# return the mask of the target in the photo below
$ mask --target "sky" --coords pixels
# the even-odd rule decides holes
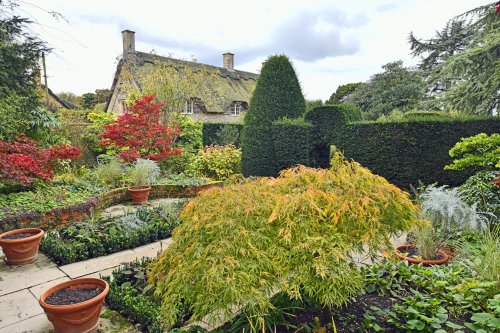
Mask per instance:
[[[229,51],[235,54],[235,69],[258,73],[265,58],[275,54],[285,54],[292,60],[306,98],[327,100],[339,85],[368,80],[371,75],[382,71],[381,66],[391,61],[402,60],[406,66],[414,66],[419,60],[411,56],[407,40],[410,32],[421,38],[430,38],[451,18],[473,8],[487,4],[492,1],[464,0],[217,0],[146,0],[139,1],[115,0],[19,0],[18,14],[36,21],[30,29],[48,43],[52,50],[47,56],[48,86],[55,92],[69,91],[78,94],[111,87],[118,60],[122,52],[121,30],[129,29],[136,32],[136,50],[196,61],[222,67],[222,54]],[[53,16],[52,11],[60,13],[63,17]]]

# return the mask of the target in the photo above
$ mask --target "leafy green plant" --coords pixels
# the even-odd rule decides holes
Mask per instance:
[[[149,185],[155,182],[159,178],[160,174],[160,169],[156,162],[151,160],[141,159],[137,159],[131,167],[130,167],[128,176],[131,182],[135,186],[142,186]]]
[[[430,260],[435,259],[436,253],[438,250],[440,245],[436,238],[435,230],[431,226],[423,226],[416,229],[415,234],[414,232],[416,243],[416,247],[418,250],[418,255],[424,259]]]
[[[466,138],[462,138],[460,142],[456,143],[454,147],[449,150],[449,155],[455,159],[452,164],[445,166],[445,169],[454,170],[461,170],[469,168],[488,170],[500,169],[500,134],[492,134],[489,136],[483,132],[474,136]]]
[[[189,171],[196,174],[216,180],[225,180],[232,175],[241,172],[241,150],[231,145],[226,146],[209,146],[204,148],[198,152],[191,164]]]
[[[493,180],[500,176],[500,171],[481,171],[470,177],[460,188],[460,191],[465,202],[471,205],[476,205],[478,211],[484,213],[486,217],[495,225],[500,218],[500,187],[493,183]]]
[[[499,283],[498,287],[500,291],[500,287],[500,229],[498,227],[491,229],[486,229],[474,238],[474,242],[465,242],[461,247],[461,254],[470,259],[473,264],[472,266],[474,269],[482,279],[492,281],[498,281]]]
[[[479,333],[497,332],[500,331],[500,295],[496,295],[493,299],[488,300],[488,312],[474,313],[471,318],[472,323],[465,323],[465,326],[473,330],[474,332]]]
[[[197,177],[192,175],[181,173],[179,174],[168,174],[162,177],[158,180],[158,184],[171,184],[183,186],[195,186],[204,185],[208,183],[208,179],[201,177]]]
[[[337,155],[332,161],[332,170],[299,167],[283,171],[278,179],[259,178],[221,188],[208,189],[187,204],[181,215],[183,222],[173,234],[174,244],[161,254],[151,266],[150,282],[156,284],[156,293],[162,300],[162,312],[168,325],[177,322],[179,308],[185,304],[193,311],[192,321],[207,317],[210,322],[222,314],[231,318],[234,310],[243,309],[262,322],[272,308],[271,295],[281,290],[294,300],[306,296],[323,305],[341,305],[360,292],[363,279],[350,258],[353,252],[367,250],[370,255],[390,247],[390,234],[421,224],[417,217],[418,209],[409,199],[409,195],[368,170]]]
[[[100,163],[94,171],[96,177],[98,181],[106,185],[116,186],[123,180],[124,174],[124,166],[117,158],[112,158],[107,161],[108,162]]]

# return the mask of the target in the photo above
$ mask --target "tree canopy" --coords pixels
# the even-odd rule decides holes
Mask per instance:
[[[419,67],[425,71],[426,80],[432,95],[431,105],[446,109],[454,109],[463,114],[474,115],[498,115],[498,111],[500,99],[500,20],[496,11],[496,3],[491,3],[468,11],[451,19],[441,31],[437,32],[436,36],[427,40],[419,39],[411,32],[409,39],[413,55],[422,58]]]
[[[33,23],[29,19],[20,17],[14,14],[13,9],[16,5],[12,2],[0,1],[0,139],[11,139],[19,132],[30,132],[38,126],[53,122],[49,115],[41,108],[39,96],[39,67],[38,62],[42,52],[48,51],[46,44],[34,34],[29,31],[28,26]]]
[[[384,72],[373,75],[368,82],[361,84],[351,93],[345,99],[345,101],[353,103],[359,106],[364,112],[364,117],[368,119],[376,119],[381,116],[390,114],[395,108],[404,111],[416,108],[424,96],[424,82],[420,71],[412,68],[405,68],[402,61],[395,61],[382,66]]]
[[[335,92],[334,92],[326,102],[325,104],[331,105],[338,104],[343,102],[345,98],[355,91],[358,87],[362,85],[361,81],[355,83],[350,83],[343,85],[339,85]]]

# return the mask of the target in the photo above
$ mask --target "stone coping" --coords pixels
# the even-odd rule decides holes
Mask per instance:
[[[106,192],[100,193],[90,198],[85,202],[65,207],[53,209],[47,213],[31,212],[8,216],[0,219],[0,233],[20,228],[35,227],[48,230],[75,222],[83,220],[91,216],[97,211],[104,209],[108,207],[130,201],[130,198],[127,187],[121,187]],[[157,184],[151,185],[150,199],[163,198],[171,198],[194,197],[200,192],[209,188],[222,186],[222,182],[218,181],[214,181],[201,185],[186,185],[164,184]]]

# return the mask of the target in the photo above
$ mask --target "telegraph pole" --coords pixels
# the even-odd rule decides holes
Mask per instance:
[[[46,104],[47,110],[49,107],[49,94],[47,80],[46,65],[45,58],[45,54],[46,53],[42,52],[42,59],[43,73],[45,89],[46,97]]]

